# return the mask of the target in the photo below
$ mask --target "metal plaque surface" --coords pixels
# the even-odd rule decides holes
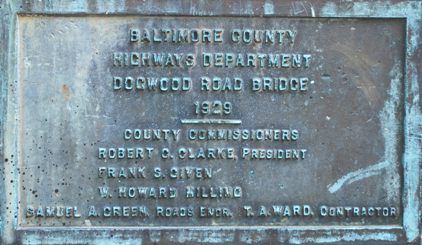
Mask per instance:
[[[343,13],[330,2],[316,4],[291,2],[289,13],[274,14],[274,9],[285,7],[266,2],[259,5],[264,13],[225,12],[221,9],[209,12],[158,10],[148,5],[138,9],[126,1],[125,10],[108,6],[25,5],[7,20],[13,23],[8,50],[8,81],[5,94],[4,173],[5,212],[2,236],[5,243],[21,242],[31,244],[126,242],[144,241],[148,243],[198,242],[205,243],[317,243],[346,241],[399,242],[418,242],[420,233],[419,181],[420,149],[420,102],[417,76],[420,72],[420,36],[421,4],[398,2],[390,5],[396,12],[385,12],[375,3],[367,8],[375,10],[362,19],[358,8]],[[56,238],[48,240],[47,230]],[[224,4],[231,11],[237,8]]]
[[[19,21],[19,73],[21,82],[21,182],[21,204],[28,212],[21,214],[22,225],[83,225],[88,222],[93,225],[310,225],[339,223],[346,224],[397,224],[400,219],[400,151],[402,143],[402,94],[403,60],[404,44],[404,22],[400,20],[311,20],[231,18],[224,24],[217,18],[180,17],[112,18],[90,17],[22,17]],[[81,218],[45,218],[48,207],[55,215],[61,206],[77,209]]]

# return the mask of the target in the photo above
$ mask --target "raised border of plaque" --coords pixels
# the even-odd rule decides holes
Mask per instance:
[[[152,0],[140,2],[135,0],[113,1],[105,2],[101,1],[33,0],[7,0],[0,2],[0,35],[2,39],[0,46],[0,86],[1,90],[0,111],[1,115],[0,150],[2,166],[0,170],[0,236],[4,244],[20,243],[25,244],[80,244],[123,243],[127,244],[174,243],[248,243],[267,244],[271,242],[277,243],[325,243],[350,242],[378,244],[421,243],[421,171],[422,127],[421,100],[422,88],[420,83],[422,76],[422,1],[337,1],[332,0],[304,1],[277,1],[265,0],[241,2],[223,1],[173,1],[169,0],[157,2]],[[19,16],[41,16],[166,16],[225,17],[229,16],[248,18],[252,17],[309,18],[325,18],[404,19],[406,23],[406,42],[404,62],[404,124],[402,129],[404,140],[403,152],[402,213],[402,225],[323,226],[319,227],[311,226],[187,226],[175,227],[169,226],[135,227],[23,227],[18,225],[19,199],[18,167],[19,143],[18,138],[19,117],[16,113],[18,105],[16,92],[19,84],[18,75],[17,30]]]

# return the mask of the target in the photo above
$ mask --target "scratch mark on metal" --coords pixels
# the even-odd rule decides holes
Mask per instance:
[[[341,177],[333,183],[327,186],[329,192],[332,193],[336,192],[343,186],[373,176],[381,174],[384,169],[386,169],[387,177],[386,179],[394,178],[393,185],[397,183],[397,186],[389,186],[385,188],[388,190],[388,200],[397,196],[398,181],[397,166],[397,151],[396,147],[397,143],[398,127],[399,127],[397,117],[395,112],[398,108],[400,97],[400,82],[402,78],[401,66],[401,62],[397,62],[390,72],[390,76],[392,77],[389,92],[389,97],[379,115],[380,119],[382,133],[384,140],[384,160],[378,163],[357,170],[349,173]]]
[[[347,174],[343,176],[334,183],[328,186],[328,189],[330,193],[332,193],[336,192],[343,186],[360,180],[366,178],[377,175],[379,175],[384,168],[388,166],[386,162],[380,162],[380,163],[364,168],[358,170]]]

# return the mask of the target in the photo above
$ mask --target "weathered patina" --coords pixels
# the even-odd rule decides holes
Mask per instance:
[[[319,1],[254,1],[246,2],[216,1],[182,2],[126,1],[5,1],[0,4],[2,42],[0,64],[2,128],[1,133],[1,152],[3,160],[1,194],[1,235],[3,243],[44,244],[235,243],[325,243],[350,242],[374,244],[420,243],[420,224],[421,104],[420,100],[422,3],[418,1],[361,1],[355,2]]]

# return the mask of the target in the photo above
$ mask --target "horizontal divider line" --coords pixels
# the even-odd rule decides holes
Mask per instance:
[[[182,119],[181,122],[183,124],[224,124],[237,125],[242,124],[242,120],[232,119]]]

